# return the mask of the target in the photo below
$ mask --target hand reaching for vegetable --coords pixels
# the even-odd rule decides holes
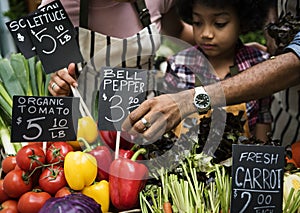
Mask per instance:
[[[49,83],[48,88],[49,92],[54,96],[69,96],[71,92],[70,85],[71,85],[75,87],[79,86],[77,84],[75,70],[75,65],[74,63],[70,63],[67,70],[66,68],[56,71],[55,73],[51,74],[51,79]]]
[[[149,99],[145,101],[126,118],[122,126],[122,131],[128,131],[129,134],[134,135],[140,133],[147,141],[152,142],[157,140],[165,133],[171,130],[179,124],[181,120],[190,114],[191,114],[197,111],[193,104],[193,98],[194,90],[193,89],[187,90],[177,93],[173,94],[166,94],[162,95]]]

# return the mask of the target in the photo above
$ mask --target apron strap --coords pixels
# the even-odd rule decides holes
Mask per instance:
[[[88,29],[88,6],[89,0],[80,0],[80,15],[79,26],[84,28]]]
[[[136,0],[134,3],[137,13],[138,11],[139,18],[144,28],[145,27],[146,27],[150,25],[151,23],[149,10],[147,8],[145,2],[145,0]]]
[[[146,0],[136,0],[134,3],[135,8],[138,14],[140,20],[144,28],[150,25],[151,23],[150,15],[149,11],[146,6],[145,1]],[[89,0],[80,0],[80,19],[79,26],[84,28],[88,29],[88,6]]]

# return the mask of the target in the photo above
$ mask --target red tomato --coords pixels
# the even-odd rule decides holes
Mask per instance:
[[[63,162],[65,157],[68,152],[73,151],[73,147],[69,144],[66,142],[54,142],[47,148],[46,153],[46,162],[51,163],[60,162],[58,161]]]
[[[39,178],[39,184],[40,188],[46,192],[47,192],[52,195],[56,195],[54,194],[61,188],[67,185],[67,182],[65,178],[63,167],[57,166],[50,166],[46,168],[45,168]]]
[[[25,172],[21,170],[13,170],[6,174],[6,175],[3,180],[3,189],[6,194],[10,197],[13,198],[17,198],[19,197],[26,192],[30,191],[32,188],[32,179],[27,177]]]
[[[45,154],[41,146],[38,145],[33,143],[34,144],[29,144],[23,147],[17,152],[16,159],[17,164],[22,170],[27,171],[31,171],[35,169],[35,168],[44,164],[45,162]]]
[[[71,189],[69,187],[65,186],[63,187],[56,192],[55,197],[63,197],[72,193]]]
[[[17,201],[15,200],[6,200],[6,201],[2,203],[0,208],[0,210],[1,208],[0,213],[18,213],[17,205]]]
[[[17,207],[19,212],[22,213],[38,213],[39,211],[48,199],[52,197],[51,196],[49,193],[45,192],[41,192],[29,191],[22,195],[19,199]]]
[[[3,181],[5,180],[1,179],[0,180],[0,203],[3,203],[5,201],[10,199],[10,198],[4,190],[3,185]]]
[[[3,159],[1,165],[2,163],[2,168],[3,172],[7,174],[7,173],[15,168],[16,164],[16,156],[8,156]]]
[[[112,150],[115,150],[116,136],[117,138],[117,132],[115,131],[99,130],[100,136],[104,143],[108,145]],[[121,132],[120,144],[120,148],[125,149],[130,149],[134,144],[134,140],[133,136],[130,135],[126,132]]]

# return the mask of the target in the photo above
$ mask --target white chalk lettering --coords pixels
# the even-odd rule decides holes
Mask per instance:
[[[248,189],[257,189],[261,190],[280,189],[281,187],[281,180],[280,180],[283,169],[277,169],[255,168],[245,168],[241,166],[236,169],[235,178],[235,183],[237,187]]]
[[[275,166],[278,162],[279,156],[279,154],[267,153],[247,152],[244,152],[240,154],[240,156],[239,161],[242,162],[244,161],[249,162],[254,162],[260,164],[264,164],[269,165],[274,164]]]

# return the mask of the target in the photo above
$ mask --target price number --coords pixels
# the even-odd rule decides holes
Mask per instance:
[[[37,40],[41,43],[43,42],[47,43],[47,49],[42,49],[42,52],[45,54],[49,55],[55,52],[58,46],[57,41],[58,40],[61,45],[64,45],[72,39],[72,37],[69,33],[69,30],[67,29],[62,25],[59,25],[54,27],[54,28],[59,34],[60,35],[56,36],[56,39],[52,36],[44,32],[47,31],[47,28],[44,28],[37,32],[33,30],[31,30],[32,35],[34,35]]]
[[[23,134],[22,136],[24,140],[29,141],[33,141],[38,139],[43,133],[43,129],[39,122],[43,122],[41,121],[45,120],[45,117],[37,117],[39,118],[35,118],[29,119],[27,120],[27,124],[26,128],[27,132],[32,134],[33,132],[36,134],[30,136],[27,134]],[[67,119],[59,119],[55,118],[53,119],[53,123],[52,127],[47,131],[51,132],[51,137],[52,139],[59,138],[65,138],[66,136],[65,130],[68,129],[68,123]]]
[[[272,200],[272,196],[269,194],[259,194],[257,197],[257,202],[258,206],[269,206],[271,204]],[[252,194],[249,192],[245,191],[241,193],[241,198],[244,199],[245,197],[246,201],[245,204],[241,210],[240,209],[239,213],[249,212],[247,211],[246,211],[252,199]],[[238,197],[236,191],[235,192],[235,198],[237,198]]]
[[[113,123],[119,122],[127,116],[130,112],[130,110],[131,110],[139,106],[140,101],[139,98],[135,97],[129,97],[128,104],[128,108],[127,106],[124,111],[124,109],[122,106],[122,101],[123,103],[122,97],[119,95],[114,95],[108,100],[111,104],[110,106],[111,114],[114,115],[118,115],[118,117],[114,118],[110,118],[106,116],[105,117],[106,120]]]

